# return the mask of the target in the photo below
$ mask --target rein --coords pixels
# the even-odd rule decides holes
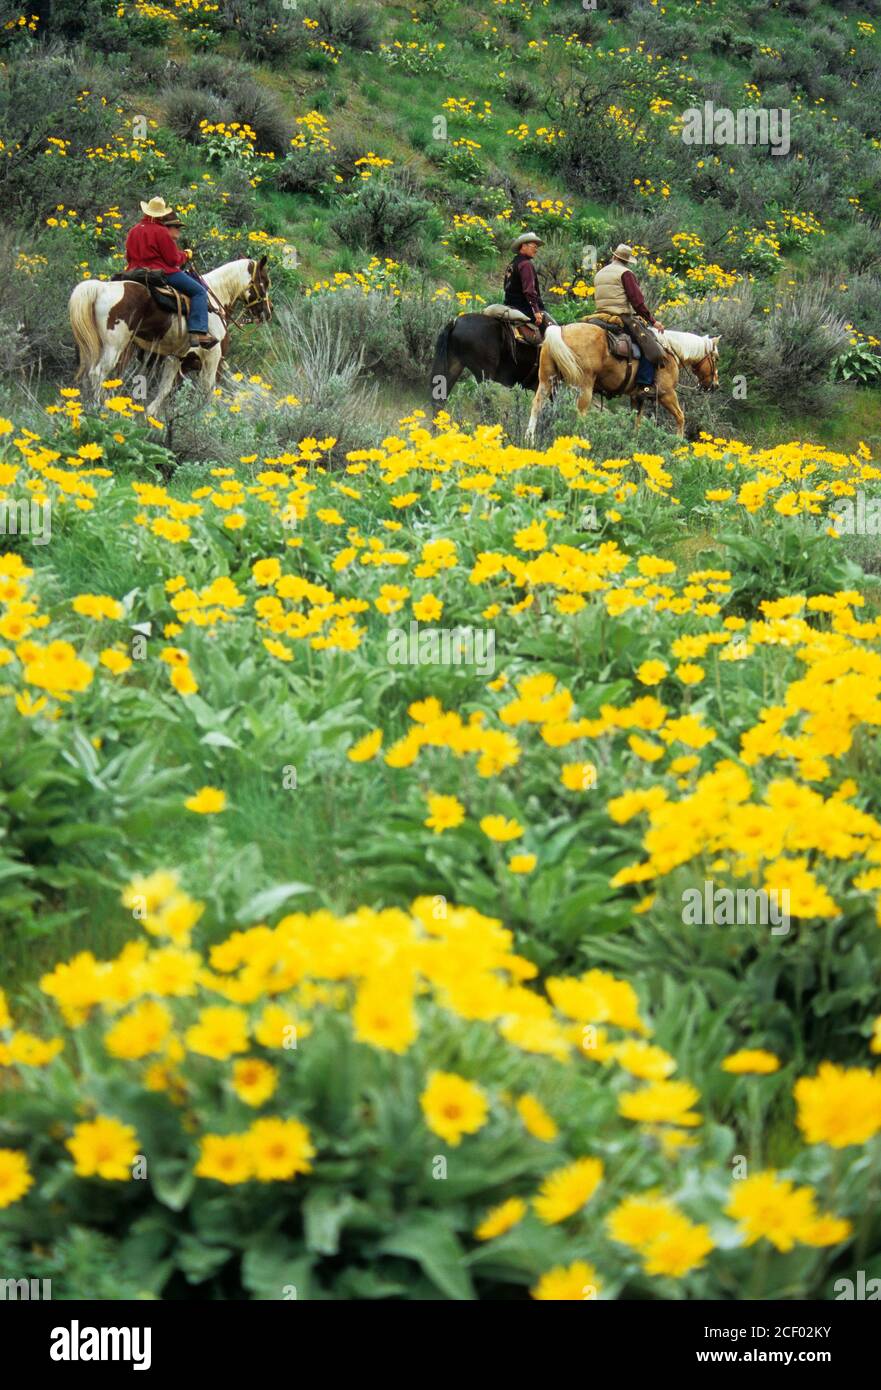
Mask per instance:
[[[222,319],[226,328],[240,326],[246,314],[266,302],[268,296],[260,291],[256,281],[256,265],[244,292],[245,298],[237,315],[233,318],[232,311],[239,302],[238,295],[229,307],[222,304],[216,293],[202,276],[202,281],[213,304],[215,310]]]
[[[248,312],[267,302],[268,296],[259,289],[256,278],[256,266],[251,275],[248,286],[245,292],[245,298],[237,318],[229,318],[230,325],[236,327],[241,326],[243,319]]]

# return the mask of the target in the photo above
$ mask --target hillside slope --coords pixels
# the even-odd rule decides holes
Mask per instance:
[[[139,198],[159,190],[182,210],[201,266],[262,247],[272,256],[277,299],[359,337],[370,369],[404,406],[421,396],[434,337],[448,312],[498,298],[510,238],[529,225],[546,239],[541,259],[547,301],[563,322],[589,309],[591,267],[621,239],[639,247],[645,293],[668,325],[723,334],[723,394],[691,401],[690,426],[768,437],[809,416],[813,434],[836,439],[845,419],[873,438],[880,427],[876,403],[850,383],[879,381],[881,326],[881,39],[878,3],[842,9],[813,0],[668,2],[617,0],[599,10],[522,0],[365,5],[285,0],[168,0],[168,4],[44,1],[42,19],[0,27],[4,61],[0,106],[3,275],[14,288],[1,320],[0,366],[13,381],[38,365],[52,377],[69,376],[73,362],[64,309],[72,280],[113,273]],[[707,105],[745,121],[769,120],[765,144],[713,141],[727,134],[717,122],[696,145],[693,113]],[[264,365],[272,347],[259,334],[238,352],[242,365]],[[352,301],[371,289],[369,323]]]

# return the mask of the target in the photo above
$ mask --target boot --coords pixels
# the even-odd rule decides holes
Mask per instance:
[[[189,336],[190,346],[192,348],[210,349],[217,345],[218,340],[214,337],[207,333],[197,333],[191,332]]]

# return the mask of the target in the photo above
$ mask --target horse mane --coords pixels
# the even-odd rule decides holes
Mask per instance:
[[[682,331],[666,330],[661,334],[663,343],[669,347],[670,351],[684,363],[698,362],[713,351],[712,338]]]
[[[205,273],[203,278],[219,298],[229,303],[235,297],[235,293],[240,293],[245,289],[250,278],[249,270],[245,275],[243,283],[239,284],[239,278],[241,274],[241,267],[247,268],[251,263],[247,256],[221,265]]]

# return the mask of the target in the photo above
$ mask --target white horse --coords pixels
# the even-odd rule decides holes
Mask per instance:
[[[209,289],[209,332],[218,342],[210,349],[190,347],[187,324],[179,317],[159,309],[147,288],[135,281],[84,280],[75,287],[69,301],[70,322],[80,355],[76,381],[85,378],[93,399],[97,398],[101,382],[124,366],[133,347],[165,360],[156,395],[145,408],[154,418],[183,370],[198,370],[199,385],[206,394],[213,389],[222,359],[228,349],[228,322],[238,305],[243,315],[262,322],[271,318],[270,281],[265,254],[259,261],[243,258],[222,265],[202,277]]]

